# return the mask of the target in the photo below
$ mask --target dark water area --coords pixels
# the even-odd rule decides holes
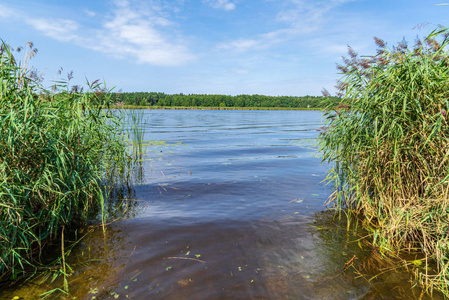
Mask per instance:
[[[152,110],[145,112],[147,118],[145,140],[150,141],[143,159],[134,169],[135,195],[130,209],[123,218],[110,224],[104,234],[100,227],[86,227],[80,235],[87,233],[73,250],[68,259],[76,273],[68,278],[71,298],[82,299],[418,299],[421,291],[417,288],[411,289],[410,276],[407,272],[382,269],[382,275],[370,280],[372,276],[379,273],[379,261],[375,251],[359,242],[359,237],[347,232],[345,226],[334,221],[324,205],[332,190],[322,183],[329,166],[322,164],[317,149],[318,130],[322,125],[322,113],[314,111],[276,111]],[[11,299],[16,296],[26,299],[37,299],[41,293],[61,286],[63,282],[59,279],[52,283],[38,284],[34,281],[13,289],[0,292],[0,299]]]

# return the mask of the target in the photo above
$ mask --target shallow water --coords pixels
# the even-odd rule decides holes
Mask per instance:
[[[317,154],[316,139],[322,124],[320,111],[265,111],[159,110],[147,111],[146,140],[152,140],[141,164],[136,167],[134,174],[136,200],[124,218],[109,225],[105,233],[97,227],[83,229],[88,233],[74,249],[69,259],[76,272],[69,279],[70,295],[79,299],[380,299],[416,299],[421,292],[417,289],[411,290],[408,273],[390,271],[368,282],[370,276],[379,273],[375,252],[361,244],[343,228],[333,222],[331,214],[325,212],[324,204],[331,191],[322,182],[328,168]],[[0,298],[7,299],[17,296],[33,300],[41,293],[62,285],[60,279],[53,283],[40,284],[30,283],[0,293]],[[354,259],[353,264],[344,269],[346,263]]]

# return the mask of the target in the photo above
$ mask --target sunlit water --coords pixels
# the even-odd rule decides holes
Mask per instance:
[[[369,276],[377,274],[375,253],[358,242],[342,228],[333,225],[331,214],[326,213],[324,204],[331,191],[322,183],[328,169],[317,153],[316,141],[322,122],[322,113],[313,111],[265,111],[159,110],[147,111],[146,140],[152,142],[146,149],[144,159],[134,172],[135,190],[134,205],[124,218],[108,225],[105,235],[99,227],[83,229],[88,233],[68,257],[76,273],[69,278],[70,295],[79,299],[392,299],[418,298],[419,290],[410,290],[408,273],[389,271],[368,283]],[[33,300],[41,293],[62,285],[58,279],[55,283],[38,284],[32,283],[1,293],[2,299],[11,299],[14,295]]]

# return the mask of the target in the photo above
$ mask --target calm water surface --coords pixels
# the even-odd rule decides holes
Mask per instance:
[[[316,140],[322,123],[320,111],[263,111],[159,110],[147,111],[146,140],[152,140],[141,164],[134,171],[136,201],[124,219],[113,222],[104,235],[100,228],[85,228],[88,233],[73,251],[69,258],[76,272],[69,280],[71,296],[81,299],[383,299],[416,299],[419,295],[419,290],[410,290],[407,273],[387,272],[368,283],[369,276],[378,273],[375,253],[359,243],[343,229],[333,224],[331,215],[325,212],[324,204],[331,191],[322,183],[328,168],[317,155]],[[7,300],[16,295],[32,300],[43,292],[61,285],[58,281],[52,284],[29,283],[18,289],[5,291],[1,295]],[[355,256],[354,264],[345,270],[343,266]]]

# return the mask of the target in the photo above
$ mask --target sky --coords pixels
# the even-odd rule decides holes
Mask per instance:
[[[194,94],[252,94],[296,96],[320,95],[323,88],[333,92],[335,83],[341,76],[335,67],[346,54],[348,44],[361,55],[375,54],[374,36],[381,38],[392,46],[405,39],[412,42],[417,35],[424,37],[438,25],[449,26],[449,5],[442,0],[257,0],[81,0],[75,1],[45,0],[0,0],[0,38],[15,49],[31,41],[39,52],[30,62],[45,78],[43,85],[48,88],[57,80],[73,71],[72,85],[99,79],[115,91],[133,92],[137,91]],[[62,67],[62,75],[57,74]]]

